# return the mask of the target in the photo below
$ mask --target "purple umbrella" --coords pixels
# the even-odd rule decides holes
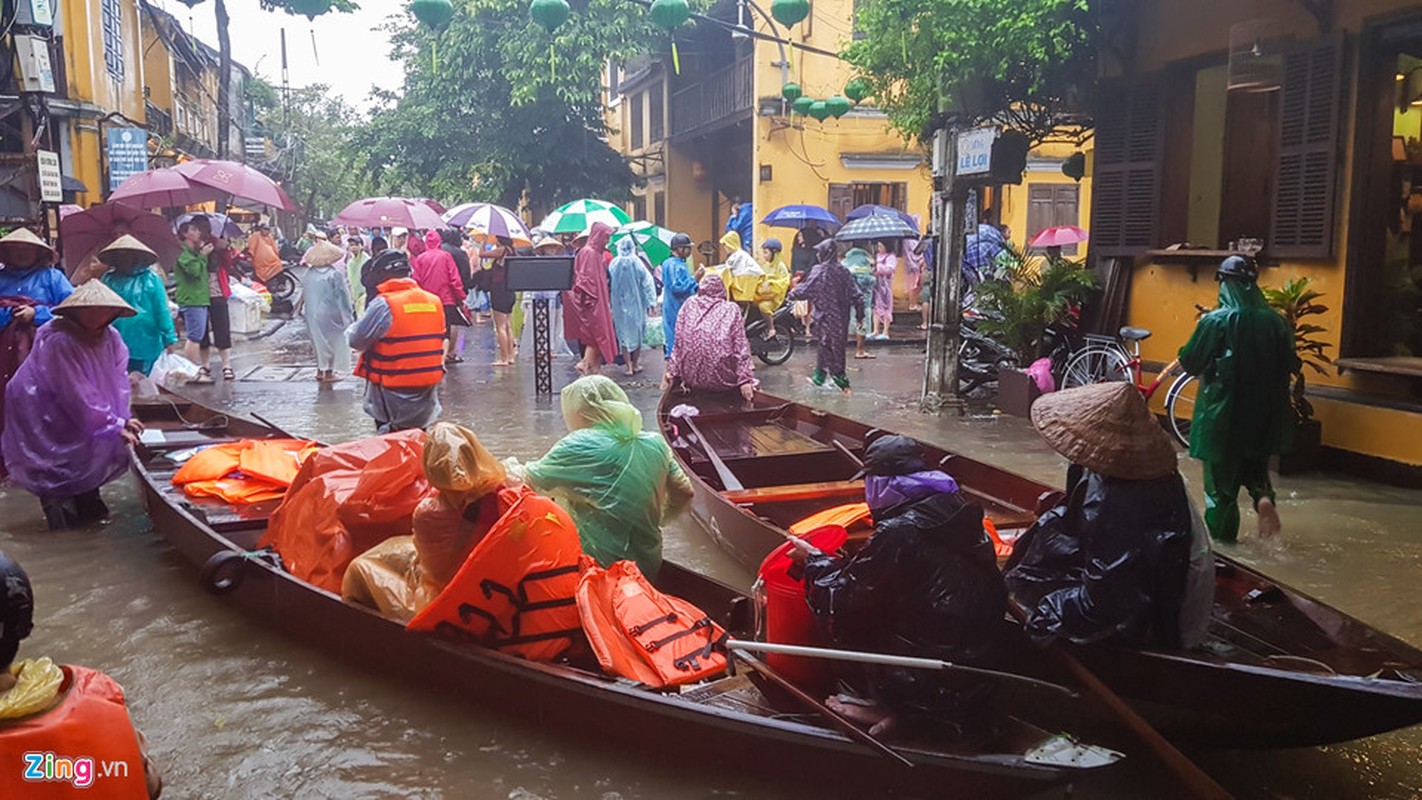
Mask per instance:
[[[172,170],[184,176],[194,183],[218,189],[222,196],[240,198],[290,211],[297,208],[284,191],[274,180],[252,167],[233,161],[200,159],[177,164]]]
[[[171,169],[156,169],[136,174],[125,180],[110,196],[109,201],[140,208],[157,208],[180,207],[222,199],[228,195],[222,190],[194,182]]]
[[[175,231],[184,224],[199,216],[207,217],[213,234],[218,237],[230,239],[245,236],[244,231],[226,215],[213,212],[197,212],[180,215],[173,225]]]

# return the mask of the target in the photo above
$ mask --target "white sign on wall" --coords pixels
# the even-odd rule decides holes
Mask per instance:
[[[63,201],[62,178],[59,156],[55,151],[38,150],[37,155],[39,188],[42,202],[51,203],[59,203]]]
[[[957,154],[955,174],[959,176],[984,175],[990,173],[992,148],[999,132],[997,128],[980,128],[961,132],[957,135]]]

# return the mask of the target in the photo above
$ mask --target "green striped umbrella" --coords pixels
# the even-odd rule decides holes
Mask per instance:
[[[608,249],[615,253],[617,241],[630,235],[636,244],[646,255],[654,267],[672,256],[671,240],[677,233],[646,221],[638,221],[621,227],[611,238]]]
[[[586,230],[595,222],[601,222],[615,229],[619,228],[632,222],[631,217],[619,207],[608,202],[592,199],[581,199],[567,203],[545,217],[538,227],[550,233],[579,233]]]

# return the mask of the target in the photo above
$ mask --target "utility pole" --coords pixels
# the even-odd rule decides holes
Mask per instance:
[[[959,391],[959,360],[961,312],[965,204],[968,185],[956,179],[957,148],[955,128],[945,124],[935,132],[933,141],[934,225],[935,245],[934,282],[930,305],[930,322],[927,343],[924,385],[920,408],[925,413],[939,413],[946,408],[961,413],[962,401]]]

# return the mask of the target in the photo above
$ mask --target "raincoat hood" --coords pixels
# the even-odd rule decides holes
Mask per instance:
[[[605,249],[614,231],[612,227],[600,222],[592,223],[586,245],[587,246],[599,251]]]
[[[925,470],[906,474],[886,475],[866,475],[865,480],[865,491],[866,503],[877,518],[895,515],[907,505],[940,494],[956,494],[959,487],[952,477],[939,470]]]
[[[634,257],[635,245],[631,236],[627,236],[616,242],[617,256],[620,258]]]
[[[1218,301],[1220,309],[1232,309],[1236,310],[1268,308],[1268,305],[1260,289],[1256,283],[1230,278],[1226,278],[1220,281]]]
[[[613,433],[620,438],[633,439],[642,429],[642,413],[631,405],[625,392],[612,379],[599,375],[591,375],[579,379],[561,390],[561,407],[565,422],[570,431],[594,427],[600,427]]]
[[[843,265],[851,270],[863,270],[872,268],[872,262],[869,253],[861,248],[855,247],[847,251],[842,260]]]
[[[425,232],[423,240],[427,248],[432,249],[438,249],[443,242],[441,237],[439,231],[431,229]]]
[[[735,231],[727,231],[719,241],[721,245],[733,251],[742,249],[741,236]]]
[[[835,258],[836,248],[836,243],[832,238],[828,238],[815,246],[815,250],[817,263],[825,264],[833,262]]]
[[[453,423],[439,422],[430,429],[423,453],[423,469],[430,484],[440,491],[455,507],[464,507],[498,488],[505,479],[505,469],[482,444],[472,431]]]
[[[698,284],[697,291],[697,295],[718,299],[726,299],[727,295],[726,288],[724,281],[719,273],[711,272],[707,272]]]

